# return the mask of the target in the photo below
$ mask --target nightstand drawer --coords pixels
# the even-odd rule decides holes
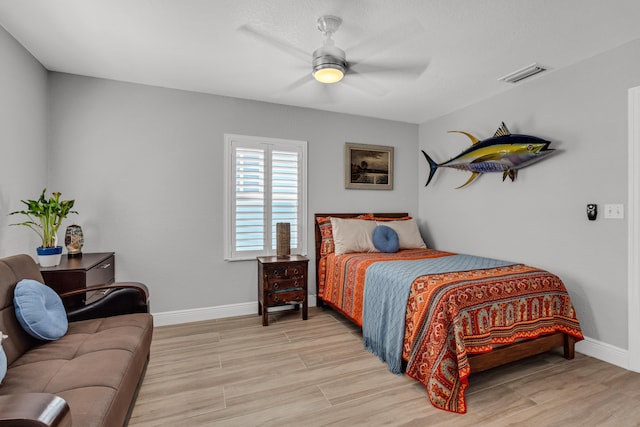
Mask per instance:
[[[86,286],[93,286],[103,284],[108,284],[114,281],[115,273],[115,261],[114,256],[112,256],[86,271]]]
[[[304,277],[305,269],[305,264],[295,264],[297,265],[275,266],[271,266],[265,269],[265,274],[270,280],[275,279],[302,278]]]
[[[288,279],[268,278],[265,282],[265,289],[271,291],[278,291],[298,288],[302,288],[304,285],[304,276],[299,278]]]
[[[267,295],[267,304],[270,306],[276,305],[295,304],[302,303],[305,298],[305,292],[302,288],[298,290],[285,291],[277,292],[269,292]]]
[[[85,253],[80,256],[70,258],[67,256],[62,257],[60,264],[54,267],[41,267],[40,270],[44,280],[44,283],[53,289],[59,294],[73,290],[86,288],[90,286],[113,283],[115,279],[115,256],[113,252],[105,253]],[[65,299],[63,302],[67,308],[74,308],[85,304],[85,295],[78,295]]]

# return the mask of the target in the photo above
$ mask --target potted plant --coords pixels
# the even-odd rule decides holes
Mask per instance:
[[[12,212],[9,215],[20,214],[25,215],[29,220],[11,225],[20,225],[25,226],[36,232],[41,239],[41,246],[36,249],[41,267],[49,267],[58,265],[60,261],[62,250],[62,246],[57,246],[57,232],[62,222],[69,214],[78,212],[71,210],[74,204],[75,200],[60,200],[61,192],[53,192],[49,199],[45,198],[46,187],[40,196],[38,200],[20,200],[28,207],[24,210]]]

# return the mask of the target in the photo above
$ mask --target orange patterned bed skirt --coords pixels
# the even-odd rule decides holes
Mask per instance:
[[[416,278],[411,285],[405,320],[405,329],[402,352],[406,365],[406,374],[425,385],[430,401],[438,408],[459,413],[466,413],[464,393],[468,385],[469,367],[467,355],[490,352],[494,345],[510,344],[522,339],[529,339],[556,332],[563,332],[579,340],[583,339],[578,320],[568,294],[561,280],[549,272],[521,264],[495,268],[427,275]],[[455,255],[431,249],[416,249],[387,254],[379,253],[328,255],[319,262],[319,294],[323,300],[337,309],[361,327],[366,269],[374,262],[423,259]]]

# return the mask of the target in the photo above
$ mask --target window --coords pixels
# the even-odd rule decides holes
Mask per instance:
[[[276,222],[290,222],[291,253],[306,254],[306,156],[307,142],[226,134],[225,142],[225,259],[232,260],[253,259],[261,255],[276,255]]]

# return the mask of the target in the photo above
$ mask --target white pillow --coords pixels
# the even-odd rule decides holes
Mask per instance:
[[[398,234],[399,242],[399,249],[404,249],[427,248],[422,238],[415,219],[408,219],[410,220],[388,221],[377,222],[377,225],[385,225],[393,229]]]
[[[377,225],[376,221],[370,220],[344,219],[332,217],[331,222],[336,255],[358,252],[377,252],[372,239],[373,231]]]

